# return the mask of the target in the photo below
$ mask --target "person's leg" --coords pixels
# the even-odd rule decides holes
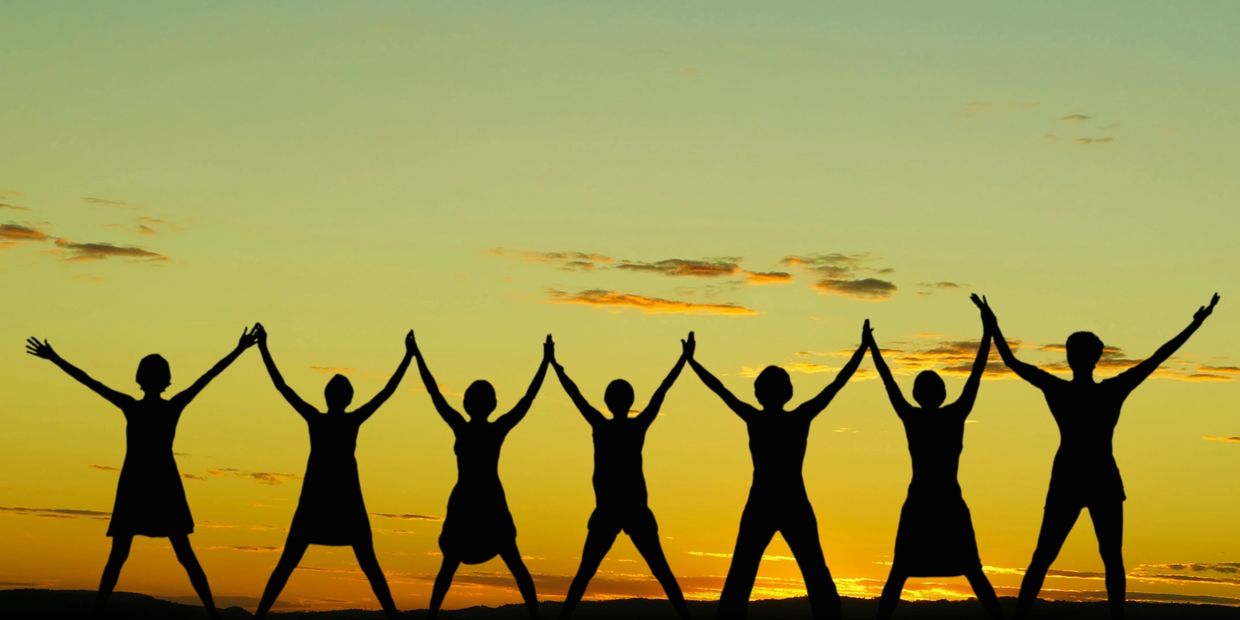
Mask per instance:
[[[776,531],[769,519],[747,506],[742,516],[731,563],[720,596],[717,612],[718,620],[742,620],[746,615],[749,598],[753,588],[762,555]]]
[[[527,608],[533,620],[538,620],[539,616],[538,602],[534,583],[530,574],[522,559],[518,548],[514,540],[505,550],[501,551],[500,555],[514,577]]]
[[[791,514],[785,515],[785,526],[780,530],[789,546],[801,570],[806,587],[813,617],[817,619],[840,618],[841,601],[825,560],[821,546],[816,519],[807,500],[802,506],[792,507]]]
[[[996,620],[1002,617],[1002,610],[996,594],[991,584],[980,566],[965,574],[977,597],[991,619]]]
[[[581,563],[568,591],[561,610],[561,616],[562,620],[568,620],[584,594],[589,582],[614,542],[619,531],[613,527],[598,525],[588,531],[581,558]]]
[[[185,569],[193,587],[203,603],[209,618],[219,618],[217,613],[207,578],[191,546],[187,535],[183,534],[168,537],[177,559]]]
[[[398,618],[398,612],[395,605],[386,579],[379,565],[371,539],[352,546],[354,552],[360,567],[367,578],[386,615],[390,618]]]
[[[290,538],[286,542],[283,552],[267,583],[254,617],[257,620],[261,620],[270,609],[286,584],[289,577],[302,558],[309,544],[299,539]]]
[[[882,591],[881,597],[879,602],[877,616],[878,620],[886,620],[890,618],[899,600],[902,590],[907,578],[908,577],[893,564],[887,580]]]
[[[133,540],[132,536],[117,536],[113,537],[111,550],[103,571],[97,593],[94,612],[94,617],[101,618],[107,602],[118,580],[121,569],[129,554]]]
[[[1123,508],[1122,501],[1091,504],[1089,511],[1098,541],[1099,549],[1105,568],[1105,581],[1112,620],[1123,619],[1126,594],[1126,576],[1122,553],[1123,521]]]
[[[651,515],[648,522],[640,525],[629,532],[630,537],[638,551],[646,561],[652,573],[662,586],[679,618],[685,620],[689,619],[688,607],[678,583],[667,561],[658,537],[657,524]]]
[[[427,616],[427,620],[433,620],[437,614],[448,591],[454,575],[460,564],[459,560],[452,556],[445,554],[441,566],[434,583]]]
[[[1077,506],[1060,506],[1048,505],[1044,511],[1044,516],[1036,547],[1029,567],[1023,577],[1016,608],[1016,619],[1022,619],[1027,617],[1041,588],[1047,571],[1057,556],[1067,536],[1078,518],[1081,508]]]

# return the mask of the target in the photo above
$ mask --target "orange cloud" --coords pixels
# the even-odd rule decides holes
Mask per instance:
[[[783,258],[782,264],[807,270],[819,277],[812,287],[821,293],[832,294],[867,301],[879,301],[887,299],[894,295],[898,288],[893,282],[875,277],[877,275],[886,275],[894,272],[892,268],[874,266],[877,258],[867,253],[848,254],[837,253],[811,255],[793,255]]]
[[[731,303],[699,303],[650,297],[601,289],[591,289],[575,293],[570,293],[554,290],[549,291],[551,302],[588,305],[600,307],[635,308],[646,314],[665,314],[669,313],[741,316],[749,316],[758,315],[757,311]]]
[[[792,275],[787,272],[778,271],[762,272],[758,272],[744,271],[746,283],[752,285],[785,284],[792,281]]]
[[[27,516],[64,519],[107,519],[111,517],[111,512],[78,509],[14,507],[0,506],[0,512],[7,512]]]
[[[104,242],[96,242],[80,243],[58,238],[55,242],[56,246],[71,253],[68,260],[72,262],[77,262],[101,260],[111,258],[127,258],[142,262],[159,262],[168,260],[167,256],[142,248],[133,246],[119,246]]]
[[[43,241],[49,239],[49,235],[45,232],[32,227],[11,223],[0,224],[0,240],[21,241]]]
[[[249,479],[265,484],[272,485],[281,484],[285,482],[296,480],[300,480],[302,476],[294,474],[273,472],[251,471],[232,468],[219,468],[217,469],[210,469],[206,472],[212,476],[221,476],[230,474],[237,477]]]

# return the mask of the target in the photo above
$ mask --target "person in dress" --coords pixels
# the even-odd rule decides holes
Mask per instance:
[[[906,401],[870,331],[866,339],[877,371],[883,382],[892,405],[904,426],[912,462],[913,477],[900,516],[891,570],[879,603],[878,618],[884,620],[891,617],[907,578],[965,575],[991,619],[1001,618],[1001,609],[995,591],[983,571],[968,507],[963,499],[957,476],[966,420],[974,404],[989,354],[991,334],[985,327],[975,360],[960,397],[955,402],[943,405],[946,395],[945,384],[936,372],[928,370],[919,373],[914,381],[913,396],[920,408]]]
[[[1105,581],[1111,618],[1123,619],[1126,594],[1126,578],[1122,555],[1123,503],[1126,498],[1121,477],[1112,449],[1112,438],[1125,400],[1136,388],[1189,339],[1211,314],[1220,297],[1216,292],[1208,305],[1199,307],[1188,326],[1144,360],[1115,376],[1101,381],[1094,381],[1093,372],[1106,350],[1100,338],[1091,332],[1075,332],[1067,338],[1064,348],[1073,379],[1066,380],[1016,358],[1001,331],[996,317],[984,297],[974,301],[982,311],[1004,363],[1018,376],[1042,391],[1061,436],[1060,445],[1054,458],[1042,523],[1032,560],[1023,578],[1017,601],[1016,619],[1027,618],[1046,574],[1083,509],[1089,509],[1105,571]]]
[[[370,401],[351,412],[345,411],[353,399],[353,387],[346,377],[336,374],[329,380],[325,389],[326,412],[321,412],[306,402],[286,384],[275,364],[268,347],[266,330],[260,324],[256,327],[259,347],[264,363],[276,389],[308,425],[311,447],[300,496],[283,552],[264,590],[255,618],[263,618],[274,603],[309,545],[351,546],[359,564],[387,616],[396,619],[398,615],[389,587],[376,557],[368,515],[363,499],[355,451],[358,433],[361,427],[395,391],[410,364],[414,348],[412,330],[406,335],[405,354],[389,381]]]
[[[516,530],[498,474],[498,462],[503,442],[508,434],[527,414],[542,383],[553,352],[554,345],[549,334],[543,346],[543,358],[526,393],[510,411],[493,422],[486,421],[497,405],[495,391],[489,381],[474,381],[465,391],[463,403],[468,420],[447,403],[416,345],[411,344],[419,371],[436,411],[451,428],[455,436],[454,449],[457,458],[458,480],[450,495],[439,544],[443,559],[432,589],[428,618],[436,616],[460,564],[478,564],[499,556],[511,571],[531,617],[537,619],[539,614],[535,586],[516,544]]]
[[[48,341],[29,338],[26,343],[27,353],[47,360],[121,410],[126,420],[126,453],[119,477],[116,496],[107,535],[112,538],[112,547],[101,578],[94,610],[95,617],[101,617],[129,554],[134,536],[167,537],[178,560],[186,571],[210,618],[218,617],[207,578],[189,542],[194,524],[173,452],[176,427],[183,411],[202,390],[256,340],[257,325],[254,330],[244,330],[236,347],[187,388],[167,400],[161,396],[171,383],[170,366],[158,353],[144,357],[137,366],[136,381],[143,393],[142,398],[135,398],[104,385],[58,355]]]
[[[591,426],[594,444],[594,471],[592,480],[596,499],[596,508],[588,522],[588,535],[583,548],[580,567],[570,586],[561,611],[562,620],[568,620],[582,597],[588,584],[621,531],[627,533],[665,591],[679,618],[688,620],[689,613],[683,594],[667,561],[659,540],[658,525],[649,506],[642,461],[642,450],[647,431],[662,407],[666,394],[678,377],[696,345],[691,331],[687,340],[682,340],[682,352],[669,373],[655,391],[644,409],[634,417],[628,416],[634,400],[634,390],[626,380],[616,379],[607,386],[604,399],[611,416],[610,420],[587,401],[561,364],[552,357],[551,363],[564,389],[580,413]]]
[[[731,564],[721,592],[717,613],[721,620],[744,619],[763,553],[777,531],[783,535],[803,574],[812,615],[816,619],[839,618],[841,601],[822,552],[816,518],[805,487],[802,470],[811,423],[828,405],[856,370],[867,349],[863,342],[833,380],[821,392],[790,411],[783,409],[793,395],[791,380],[786,370],[773,365],[763,369],[754,382],[754,391],[761,408],[740,400],[691,355],[687,361],[705,385],[719,396],[729,408],[745,422],[749,436],[749,447],[754,468],[752,485],[742,515]],[[870,324],[867,319],[863,327],[863,341]]]

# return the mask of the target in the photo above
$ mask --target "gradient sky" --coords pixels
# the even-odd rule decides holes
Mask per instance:
[[[1174,360],[1129,399],[1114,442],[1127,490],[1125,544],[1131,599],[1240,602],[1240,540],[1235,529],[1240,483],[1240,329],[1229,284],[1240,280],[1237,156],[1240,128],[1236,3],[1047,3],[1034,7],[909,2],[876,6],[723,3],[75,3],[7,2],[0,12],[0,279],[7,294],[0,371],[7,377],[0,457],[0,587],[94,588],[110,542],[103,536],[124,451],[124,419],[100,399],[20,347],[26,336],[48,337],[62,355],[113,387],[133,392],[136,360],[153,351],[171,360],[174,392],[228,351],[244,324],[263,320],[287,380],[313,404],[337,368],[368,398],[394,369],[410,327],[452,402],[473,378],[490,378],[504,407],[520,396],[537,364],[544,333],[555,333],[560,359],[593,401],[612,377],[629,378],[643,402],[679,354],[679,338],[696,329],[699,359],[745,397],[762,365],[785,365],[802,399],[831,379],[869,317],[907,390],[916,370],[943,370],[954,395],[981,328],[967,293],[985,293],[1026,361],[1061,365],[1057,346],[1074,329],[1093,329],[1115,350],[1099,374],[1107,377],[1175,334],[1215,289],[1225,297],[1216,314]],[[253,606],[284,542],[309,448],[304,424],[278,396],[251,351],[188,408],[175,444],[197,528],[192,540],[221,602]],[[903,433],[868,362],[814,426],[804,470],[829,565],[845,595],[876,595],[886,574],[910,468]],[[690,598],[714,599],[724,576],[751,473],[744,426],[689,374],[673,388],[645,446],[646,473],[669,560]],[[439,522],[455,475],[451,437],[413,374],[362,431],[357,452],[378,554],[401,608],[425,607],[437,563]],[[1033,549],[1058,432],[1036,389],[996,371],[983,382],[959,470],[984,562],[1001,595],[1012,595]],[[560,599],[575,569],[592,503],[590,430],[552,379],[506,445],[500,470],[539,595]],[[279,602],[284,608],[378,607],[347,548],[312,547]],[[196,600],[164,539],[139,539],[118,587],[177,599]],[[1083,516],[1047,581],[1047,597],[1099,598],[1102,566]],[[591,586],[588,597],[663,596],[629,542],[622,537]],[[518,602],[519,596],[499,560],[460,572],[446,606]],[[762,566],[755,597],[802,595],[800,575],[779,538]],[[910,580],[905,598],[971,595],[961,578]]]

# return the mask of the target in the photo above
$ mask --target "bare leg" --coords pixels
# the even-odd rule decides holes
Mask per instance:
[[[886,620],[890,618],[900,598],[901,593],[908,577],[893,564],[892,569],[884,586],[879,603],[877,616],[878,620]]]
[[[660,583],[665,591],[672,606],[681,620],[689,620],[689,612],[683,594],[675,577],[667,561],[659,540],[657,529],[650,531],[642,531],[630,533],[630,537],[639,552],[646,561],[652,573]]]
[[[102,574],[95,604],[94,617],[101,618],[107,602],[118,580],[121,569],[129,554],[132,543],[132,536],[114,536],[110,553]]]
[[[816,520],[808,501],[803,506],[791,508],[795,511],[791,517],[789,525],[781,530],[801,570],[805,583],[813,617],[817,619],[839,619],[841,612],[841,601],[823,555]]]
[[[990,582],[982,570],[980,566],[965,575],[973,589],[979,601],[985,609],[989,617],[993,620],[997,620],[1002,618],[1002,610],[996,594]]]
[[[589,582],[614,542],[619,532],[611,528],[603,528],[589,529],[582,553],[582,560],[576,575],[571,584],[561,610],[561,618],[565,620],[569,619],[578,603],[581,599]]]
[[[366,541],[365,543],[353,545],[355,555],[362,570],[369,582],[386,615],[393,619],[398,618],[398,612],[395,605],[387,582],[377,560],[374,550],[372,541]]]
[[[1066,538],[1079,516],[1080,507],[1062,507],[1048,506],[1045,510],[1037,545],[1030,565],[1023,578],[1017,603],[1016,616],[1017,620],[1027,618],[1036,597],[1041,588],[1047,571],[1057,556]]]
[[[720,595],[717,613],[719,620],[742,620],[747,612],[748,601],[754,585],[762,554],[775,533],[775,529],[764,516],[754,516],[756,511],[747,506],[742,515],[731,564]]]
[[[286,584],[288,579],[306,551],[308,544],[299,539],[295,540],[291,536],[286,542],[285,547],[279,560],[269,579],[254,617],[258,620],[262,619],[270,609]]]
[[[539,620],[539,610],[534,583],[530,574],[522,559],[514,540],[508,547],[499,554],[513,575],[532,619]]]
[[[1122,502],[1117,501],[1091,505],[1089,511],[1098,541],[1099,549],[1105,568],[1105,581],[1112,620],[1122,620],[1124,616],[1124,609],[1126,594],[1126,577],[1122,554],[1123,512]]]
[[[208,617],[214,619],[219,617],[217,612],[207,578],[189,542],[188,535],[183,534],[169,537],[177,559],[185,569],[193,587],[202,601],[207,612]]]
[[[448,591],[454,575],[460,564],[458,560],[448,555],[444,555],[443,561],[434,583],[427,616],[427,620],[433,620],[437,614]]]

